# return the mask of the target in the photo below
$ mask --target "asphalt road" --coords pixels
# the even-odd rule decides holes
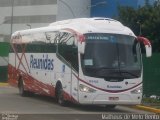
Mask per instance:
[[[49,97],[37,95],[35,95],[28,97],[21,97],[18,93],[18,89],[8,86],[3,86],[5,87],[0,87],[0,110],[1,116],[0,114],[0,119],[5,120],[104,120],[108,119],[107,120],[111,119],[114,120],[114,119],[121,120],[133,117],[132,115],[143,114],[143,115],[147,114],[151,114],[148,112],[142,111],[123,106],[118,106],[114,109],[112,110],[108,110],[106,109],[102,106],[85,106],[72,104],[70,103],[65,107],[59,106],[55,100],[55,99]]]

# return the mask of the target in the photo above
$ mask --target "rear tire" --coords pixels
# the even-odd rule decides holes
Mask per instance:
[[[19,90],[19,94],[24,97],[25,95],[26,97],[27,93],[24,89],[23,81],[21,80],[20,79],[18,86]]]

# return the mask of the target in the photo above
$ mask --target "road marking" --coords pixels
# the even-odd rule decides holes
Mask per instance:
[[[6,86],[10,85],[7,83],[0,83],[0,87]]]
[[[152,112],[156,113],[160,113],[160,109],[158,109],[150,107],[140,105],[136,105],[135,108],[143,110]]]

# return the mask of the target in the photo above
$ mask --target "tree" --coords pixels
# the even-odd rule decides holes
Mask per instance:
[[[146,37],[150,39],[152,43],[153,48],[153,52],[160,52],[160,11],[160,2],[158,1],[152,6],[147,4],[144,6],[137,9],[136,9],[129,7],[119,7],[119,15],[118,19],[125,25],[132,29],[137,36],[141,34],[141,35]]]

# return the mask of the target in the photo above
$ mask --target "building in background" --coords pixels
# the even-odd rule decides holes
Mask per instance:
[[[132,7],[136,9],[139,7],[143,6],[145,4],[145,0],[91,0],[91,17],[110,17],[112,18],[118,16],[118,7],[121,6],[127,6]],[[151,5],[157,0],[148,0],[149,4],[151,4]],[[106,2],[106,4],[104,5],[99,5],[100,2]]]
[[[48,24],[56,21],[57,20],[67,19],[71,18],[80,17],[90,17],[90,9],[88,9],[88,7],[90,4],[90,0],[0,0],[0,41],[7,41],[11,38],[10,37],[11,32],[13,32],[17,30],[33,28],[40,27],[48,25]],[[12,27],[11,25],[12,23]]]
[[[73,18],[82,17],[90,17],[90,9],[88,9],[88,5],[89,7],[91,3],[91,0],[0,0],[0,81],[5,81],[7,76],[8,55],[9,49],[9,42],[11,34],[12,33],[18,30],[27,29],[33,28],[46,26],[53,22],[57,21],[55,20],[60,20]]]

